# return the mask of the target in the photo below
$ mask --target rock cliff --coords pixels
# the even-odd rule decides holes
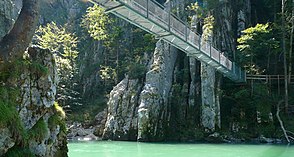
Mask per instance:
[[[47,50],[43,50],[37,47],[33,47],[28,49],[28,58],[20,63],[13,63],[16,64],[21,64],[22,67],[14,65],[17,68],[21,68],[20,77],[11,75],[6,82],[2,85],[2,89],[6,89],[8,93],[12,91],[12,89],[17,89],[18,92],[14,95],[16,97],[8,97],[3,93],[1,93],[1,97],[5,99],[15,99],[16,101],[15,107],[11,106],[12,104],[7,103],[1,104],[8,109],[9,109],[10,113],[6,111],[6,114],[16,114],[5,117],[1,117],[1,121],[0,150],[0,155],[8,156],[25,149],[33,155],[42,157],[49,156],[67,156],[67,148],[66,129],[64,121],[64,113],[60,107],[55,103],[56,87],[58,83],[58,78],[53,54]],[[6,117],[9,121],[10,116],[12,116],[11,123],[4,123]],[[3,73],[8,71],[2,71]]]
[[[135,140],[137,139],[143,141],[162,140],[164,135],[164,127],[167,115],[168,96],[170,92],[172,84],[172,76],[177,54],[177,49],[162,41],[158,41],[152,59],[150,60],[144,83],[138,81],[138,79],[132,80],[127,77],[114,87],[110,94],[110,98],[108,102],[108,114],[103,135],[103,139],[126,140]]]
[[[143,141],[149,141],[167,139],[185,140],[192,139],[201,139],[205,136],[211,135],[221,127],[220,107],[221,101],[221,87],[222,77],[217,73],[215,69],[203,63],[201,63],[192,58],[187,57],[181,52],[178,53],[176,49],[161,41],[158,41],[147,70],[144,81],[142,84],[134,80],[131,81],[127,78],[120,82],[111,92],[108,104],[108,115],[104,133],[104,138],[117,140],[121,139],[125,140],[130,139],[135,139]],[[215,17],[215,27],[213,33],[210,35],[212,43],[227,55],[234,59],[235,53],[235,38],[245,26],[246,17],[249,13],[248,8],[250,4],[244,2],[244,6],[235,10],[234,4],[229,1],[219,1],[217,10],[212,12]],[[179,16],[183,16],[185,5],[193,1],[184,1],[188,3],[186,4],[177,1],[171,1],[174,12]],[[199,23],[191,21],[196,32],[203,25]],[[129,132],[130,126],[132,127],[132,133]],[[236,28],[238,28],[236,32],[232,32]],[[238,19],[239,23],[233,22]],[[135,81],[135,85],[130,83]],[[166,6],[169,6],[167,1]]]
[[[108,102],[108,113],[104,131],[103,136],[104,139],[123,140],[136,140],[137,125],[138,117],[138,108],[139,92],[141,91],[142,85],[137,79],[133,80],[127,77],[122,80],[119,84],[114,87],[110,94],[110,98]]]
[[[168,112],[167,114],[168,98],[171,90],[173,78],[173,73],[176,60],[177,56],[177,49],[161,40],[157,42],[155,50],[153,55],[148,72],[147,71],[143,89],[140,94],[140,97],[138,113],[138,140],[144,141],[157,140],[162,140],[164,136],[164,131],[166,123]]]
[[[67,156],[67,148],[66,129],[64,120],[65,116],[62,109],[55,101],[56,89],[58,82],[58,77],[54,55],[50,51],[35,47],[30,47],[22,59],[18,59],[11,62],[1,62],[0,65],[0,109],[0,156],[33,156],[31,155],[42,157],[57,156]],[[13,27],[22,7],[22,0],[4,0],[0,2],[0,41]]]

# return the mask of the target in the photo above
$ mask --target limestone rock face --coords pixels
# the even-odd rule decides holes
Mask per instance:
[[[104,110],[98,113],[95,117],[95,121],[94,125],[95,125],[94,135],[101,137],[102,137],[104,130],[105,125],[107,118],[107,108],[104,109]]]
[[[122,80],[119,84],[114,87],[110,94],[110,98],[108,102],[108,110],[107,119],[104,130],[103,135],[103,139],[124,140],[136,140],[137,135],[137,118],[138,96],[140,91],[142,87],[141,83],[139,83],[138,79],[132,80],[127,77]]]
[[[48,75],[41,76],[37,73],[32,75],[32,74],[29,70],[24,72],[21,76],[22,82],[21,89],[22,101],[21,107],[19,110],[21,120],[24,122],[26,129],[31,129],[41,117],[45,116],[45,115],[52,106],[53,108],[54,100],[55,102],[56,89],[58,82],[58,76],[56,67],[53,55],[48,51],[39,49],[35,47],[29,49],[29,55],[33,61],[47,68],[48,70]]]
[[[22,7],[22,0],[1,0],[0,3],[0,42],[4,36],[11,30],[16,20],[17,19]]]
[[[54,156],[59,153],[62,148],[66,152],[61,154],[65,155],[67,153],[66,138],[65,128],[62,128],[61,124],[50,124],[49,119],[58,114],[54,110],[54,104],[56,92],[58,81],[58,77],[56,65],[55,60],[53,55],[50,51],[41,49],[36,47],[29,48],[28,54],[31,60],[47,68],[47,75],[40,75],[39,72],[32,73],[31,70],[24,73],[21,77],[23,83],[21,87],[22,102],[21,107],[19,111],[21,120],[24,122],[26,129],[31,129],[35,126],[38,121],[43,121],[48,126],[48,130],[47,135],[43,137],[43,139],[34,140],[34,139],[29,140],[29,145],[32,152],[38,156]]]
[[[24,131],[28,134],[29,139],[25,147],[28,147],[32,153],[39,157],[67,156],[67,144],[65,123],[60,122],[63,121],[60,115],[54,106],[56,91],[58,80],[57,71],[53,54],[48,50],[41,49],[37,47],[32,47],[28,49],[28,59],[31,63],[30,65],[24,67],[21,76],[17,80],[17,86],[20,87],[19,104],[16,109],[19,114],[20,123],[22,123],[24,127]],[[11,147],[20,147],[18,139],[21,138],[13,134],[9,126],[1,128],[0,139],[0,156],[5,154]]]
[[[201,117],[201,121],[203,128],[204,126],[205,131],[209,132],[213,132],[215,130],[216,116],[216,112],[215,93],[215,69],[212,67],[204,63],[202,63],[201,68],[201,85],[202,93],[201,91],[202,97]]]
[[[174,67],[177,56],[177,50],[166,43],[162,41],[158,41],[155,51],[148,65],[148,71],[146,74],[145,81],[141,82],[137,79],[130,79],[127,77],[114,87],[110,94],[110,97],[108,102],[107,119],[103,133],[103,139],[124,140],[137,140],[146,141],[161,140],[164,134],[164,127],[167,117],[167,112],[168,98],[172,84]]]
[[[167,113],[168,96],[169,96],[172,84],[173,74],[175,64],[177,56],[177,49],[162,41],[157,41],[156,47],[149,69],[146,75],[145,83],[142,91],[140,95],[140,98],[138,114],[138,140],[144,141],[161,140],[163,135],[164,124]]]
[[[15,142],[13,138],[10,136],[12,136],[10,130],[7,128],[0,128],[0,156],[1,156],[6,152],[7,152],[8,149],[14,146]]]

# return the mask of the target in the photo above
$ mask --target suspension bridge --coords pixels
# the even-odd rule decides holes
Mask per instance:
[[[98,4],[106,9],[106,12],[111,13],[148,32],[169,43],[184,52],[189,56],[194,58],[211,66],[228,78],[235,82],[246,82],[246,73],[234,62],[233,62],[220,51],[214,47],[213,47],[211,43],[207,41],[201,40],[201,35],[194,33],[187,23],[182,21],[178,17],[171,13],[170,9],[166,9],[165,7],[153,0],[92,0],[92,2]]]

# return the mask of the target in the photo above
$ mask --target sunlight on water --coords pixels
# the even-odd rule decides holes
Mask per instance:
[[[69,143],[69,157],[294,157],[294,146],[276,145],[243,145],[221,144],[177,144],[149,143],[126,142],[97,141],[99,142],[87,142]]]

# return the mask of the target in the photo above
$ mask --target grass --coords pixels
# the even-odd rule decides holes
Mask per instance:
[[[55,129],[57,125],[59,125],[62,132],[66,133],[67,131],[66,125],[65,123],[65,119],[66,117],[65,112],[61,106],[56,102],[54,104],[54,110],[55,114],[51,116],[48,120],[48,126],[50,130],[51,130]]]
[[[0,87],[0,127],[9,128],[10,132],[12,133],[15,140],[19,142],[25,141],[26,137],[26,132],[23,124],[19,116],[18,115],[16,108],[16,99],[19,94],[19,91],[11,88],[5,87],[1,86],[3,87]]]
[[[28,135],[29,139],[35,139],[37,141],[41,141],[46,138],[46,137],[49,133],[48,127],[46,123],[42,117],[28,132]]]
[[[35,157],[35,156],[28,148],[24,148],[15,146],[14,147],[8,150],[8,152],[3,156],[6,157]]]
[[[48,75],[49,71],[48,72],[48,68],[41,64],[37,62],[31,62],[30,65],[30,71],[33,73],[35,73],[39,76],[44,76]]]
[[[0,101],[0,127],[4,127],[8,126],[9,123],[15,118],[16,110],[17,109],[15,109],[11,106],[2,101]]]
[[[51,116],[48,120],[48,126],[50,130],[54,130],[58,124],[60,126],[60,130],[65,133],[66,133],[67,129],[66,128],[65,120],[61,117],[59,116],[61,115],[55,114]]]

